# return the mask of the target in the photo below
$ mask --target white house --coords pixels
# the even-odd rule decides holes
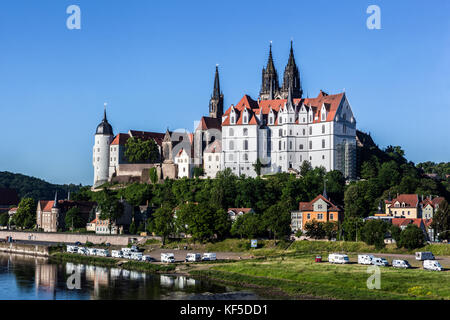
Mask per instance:
[[[228,215],[232,222],[236,221],[236,220],[238,217],[248,213],[254,213],[254,210],[251,208],[229,208],[228,211]]]
[[[209,144],[206,148],[203,155],[204,163],[204,174],[206,177],[215,178],[217,173],[221,170],[221,152],[222,154],[221,142],[220,140],[216,140]]]
[[[193,169],[194,167],[192,163],[191,158],[184,148],[181,148],[175,157],[175,162],[178,166],[178,178],[182,178],[184,177],[191,178],[193,175]]]

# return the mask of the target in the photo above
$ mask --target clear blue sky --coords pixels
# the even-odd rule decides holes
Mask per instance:
[[[420,1],[334,1],[209,1],[41,0],[37,1],[3,0],[0,5],[0,130],[1,136],[0,169],[35,176],[56,183],[92,183],[93,175],[91,160],[95,128],[102,118],[103,102],[109,102],[108,115],[116,134],[131,129],[153,131],[183,128],[192,130],[194,121],[207,113],[216,62],[220,65],[221,83],[226,107],[239,101],[244,93],[256,98],[260,88],[261,70],[267,59],[269,41],[273,40],[273,54],[280,78],[288,58],[290,38],[294,40],[295,57],[299,66],[305,94],[316,96],[321,88],[330,93],[337,93],[345,88],[357,120],[357,128],[370,133],[379,146],[402,145],[408,158],[416,163],[429,160],[437,162],[450,160],[449,118],[450,112],[450,0]],[[82,14],[82,30],[67,30],[66,25],[66,8],[72,4],[80,5]],[[372,3],[381,7],[381,30],[367,30],[366,25],[366,9]]]

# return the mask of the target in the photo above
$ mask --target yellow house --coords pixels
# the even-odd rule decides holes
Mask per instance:
[[[396,218],[409,218],[414,219],[421,218],[421,215],[419,203],[419,198],[417,194],[401,194],[396,196],[397,197],[390,201],[385,199],[385,214],[388,216],[392,216]]]

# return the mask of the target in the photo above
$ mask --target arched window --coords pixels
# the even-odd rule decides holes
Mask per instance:
[[[306,134],[306,130],[304,128],[303,130],[303,136],[307,135]]]
[[[271,115],[269,118],[269,124],[273,124],[273,118]]]
[[[246,128],[243,129],[243,134],[244,136],[248,136],[248,129]]]
[[[245,125],[248,121],[247,120],[247,116],[244,116],[243,118],[243,122]]]
[[[279,119],[279,123],[282,124],[282,117],[280,115]]]
[[[234,150],[234,141],[229,141],[229,148],[230,150]]]
[[[303,144],[300,144],[299,148],[301,149],[299,150],[303,150],[304,147]]]
[[[231,121],[230,119],[231,124],[234,124],[235,122],[235,117],[233,116],[231,116]]]
[[[229,136],[234,136],[234,132],[233,128],[230,128],[229,131]]]
[[[244,140],[243,143],[243,148],[244,150],[248,150],[248,140]]]

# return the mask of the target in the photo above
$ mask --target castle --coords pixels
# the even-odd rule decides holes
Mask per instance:
[[[205,177],[213,177],[219,171],[229,167],[236,175],[257,176],[253,166],[258,160],[262,163],[261,174],[267,174],[299,170],[302,163],[308,160],[313,167],[323,166],[327,171],[340,170],[347,179],[356,179],[356,121],[345,92],[334,94],[328,94],[322,91],[314,98],[304,98],[299,70],[295,60],[292,41],[289,56],[284,72],[282,86],[279,85],[278,76],[272,56],[272,45],[270,45],[268,63],[262,70],[262,82],[259,98],[254,100],[246,94],[236,105],[231,105],[224,113],[224,96],[220,89],[219,72],[216,65],[213,91],[209,104],[209,115],[202,117],[194,133],[178,132],[155,133],[130,130],[128,133],[114,136],[113,130],[107,119],[105,110],[103,121],[97,127],[93,153],[94,175],[94,187],[109,181],[145,179],[146,172],[152,167],[157,168],[159,179],[168,178],[192,177],[194,168],[199,167],[203,168]],[[124,156],[126,142],[131,136],[144,140],[153,139],[158,146],[159,158],[155,163],[133,164],[128,163]]]

